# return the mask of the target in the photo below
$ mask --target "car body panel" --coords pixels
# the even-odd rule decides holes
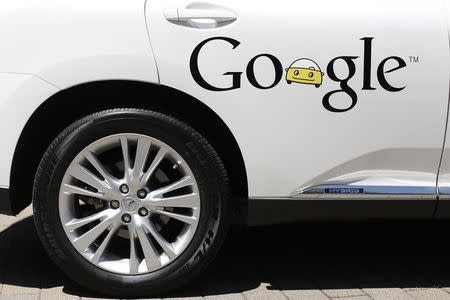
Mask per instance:
[[[236,139],[244,158],[248,179],[249,197],[253,199],[294,199],[327,198],[377,199],[390,194],[396,199],[437,200],[437,173],[440,165],[440,193],[444,195],[449,181],[450,155],[447,145],[441,162],[447,120],[449,77],[448,9],[444,0],[428,3],[418,0],[380,1],[369,3],[352,0],[301,3],[297,1],[287,0],[278,5],[262,2],[257,5],[235,0],[220,0],[213,3],[183,0],[153,1],[94,0],[88,3],[56,0],[5,0],[0,11],[0,36],[3,42],[0,59],[0,111],[1,133],[7,144],[2,151],[4,159],[0,163],[0,187],[8,187],[14,150],[24,125],[36,109],[58,91],[89,82],[108,80],[127,80],[163,84],[191,95],[211,108],[227,125]],[[295,71],[295,61],[312,60],[316,65],[313,85],[302,77],[289,86],[286,81]],[[217,24],[208,22],[208,10],[219,20]],[[189,13],[202,14],[196,19],[189,19]],[[208,89],[201,85],[201,80],[212,87]]]
[[[231,0],[216,1],[211,7],[219,6],[235,14],[237,19],[229,24],[215,28],[203,28],[200,23],[197,28],[191,24],[175,24],[164,18],[165,9],[208,8],[208,4],[200,4],[182,0],[167,1],[153,0],[147,4],[147,21],[161,82],[194,96],[212,108],[230,128],[240,146],[247,168],[250,197],[260,198],[281,197],[292,197],[312,187],[331,184],[379,187],[379,191],[400,191],[407,194],[425,194],[436,200],[436,177],[440,160],[446,121],[449,77],[448,73],[449,53],[447,21],[443,10],[444,0],[431,3],[420,1],[389,1],[363,2],[354,0],[315,2],[284,1],[275,5],[268,2],[253,3]],[[355,61],[355,75],[348,83],[359,96],[356,105],[348,111],[336,113],[323,108],[324,95],[339,88],[339,83],[330,78],[329,64],[338,56],[347,56]],[[307,57],[317,62],[325,73],[321,88],[299,84],[287,85],[284,80],[269,88],[276,80],[276,62],[268,56],[273,55],[282,65],[282,71],[300,57]],[[392,92],[382,87],[377,78],[378,70],[385,58],[399,56],[407,66],[384,74],[393,87],[406,87],[400,91]],[[198,84],[190,70],[192,66],[192,53],[200,46],[197,62],[201,77],[209,84],[224,91],[208,90]],[[371,83],[364,86],[365,43],[370,40],[372,44],[371,53]],[[345,108],[349,106],[349,97],[343,93],[335,93],[332,105]],[[336,77],[343,78],[349,71],[342,59],[334,62]],[[263,88],[256,88],[247,76],[249,65],[252,60],[255,77]],[[239,88],[233,89],[232,76],[240,76]],[[397,67],[392,60],[381,72]],[[314,30],[306,30],[311,23]]]
[[[62,89],[87,82],[116,79],[133,80],[158,83],[158,75],[147,32],[144,15],[145,0],[127,1],[117,0],[74,1],[62,0],[3,0],[0,12],[0,38],[2,42],[0,61],[0,72],[35,74]]]
[[[59,91],[57,87],[35,76],[26,74],[20,74],[0,73],[0,133],[2,140],[0,167],[0,187],[7,188],[9,187],[11,169],[16,146],[23,129],[29,118],[37,108],[41,105],[43,101]]]
[[[0,51],[0,133],[4,142],[0,164],[0,186],[8,187],[10,183],[10,170],[15,148],[25,124],[38,107],[58,91],[85,83],[106,80],[125,80],[155,83],[159,82],[156,65],[149,40],[144,13],[145,0],[130,1],[114,0],[77,1],[59,0],[30,1],[26,0],[4,0],[0,10],[0,37],[2,44]]]
[[[448,126],[449,124],[447,123],[447,128],[444,146],[443,150],[442,159],[439,171],[438,185],[438,189],[439,199],[448,202],[444,205],[439,206],[445,207],[449,205],[450,201],[450,140],[450,134]],[[446,1],[444,6],[444,11],[446,11],[448,28],[449,40],[450,44],[450,5],[449,1]],[[450,73],[450,61],[447,65],[447,69]],[[449,106],[450,104],[450,81],[449,83]],[[450,212],[446,214],[450,217]],[[449,121],[447,114],[447,122]]]

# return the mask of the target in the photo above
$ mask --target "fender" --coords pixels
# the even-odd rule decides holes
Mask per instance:
[[[35,75],[62,89],[89,82],[115,79],[159,83],[158,73],[150,42],[143,9],[146,1],[96,0],[87,3],[50,0],[37,1],[17,0],[3,0],[0,14],[0,38],[2,42],[0,61],[0,72],[5,72]],[[25,19],[26,23],[16,22]]]

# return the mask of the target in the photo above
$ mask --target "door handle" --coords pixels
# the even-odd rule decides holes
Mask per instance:
[[[236,15],[229,11],[220,9],[206,9],[184,8],[169,8],[164,10],[164,16],[168,21],[179,25],[191,27],[202,28],[214,28],[224,26],[229,24],[233,22],[237,19]]]

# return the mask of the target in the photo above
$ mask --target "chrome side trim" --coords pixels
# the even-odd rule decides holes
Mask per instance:
[[[439,194],[439,201],[449,201],[450,199],[450,194]]]
[[[297,199],[304,199],[302,198],[311,199],[311,197],[318,199],[378,199],[382,200],[387,199],[427,199],[436,200],[437,198],[435,186],[392,186],[370,185],[337,184],[336,184],[322,184],[324,185],[313,186],[294,192],[291,196]]]
[[[252,200],[259,200],[263,201],[268,199],[273,200],[296,200],[300,201],[321,200],[362,200],[360,201],[369,200],[437,200],[437,196],[429,194],[323,194],[325,193],[319,194],[307,193],[309,194],[300,194],[290,197],[251,197]],[[450,200],[450,194],[448,198]]]
[[[308,200],[315,199],[322,200],[320,199],[333,200],[437,200],[437,196],[428,194],[305,194],[301,195],[297,195],[294,199],[303,200]]]

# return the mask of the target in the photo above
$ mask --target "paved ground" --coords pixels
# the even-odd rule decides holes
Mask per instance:
[[[246,229],[234,228],[217,260],[207,273],[186,289],[173,295],[174,298],[199,299],[315,299],[450,299],[450,276],[449,223],[399,223],[372,222],[344,224],[313,223],[272,226]],[[78,287],[63,276],[46,257],[38,241],[29,209],[17,218],[0,216],[0,299],[83,299],[100,297]]]

